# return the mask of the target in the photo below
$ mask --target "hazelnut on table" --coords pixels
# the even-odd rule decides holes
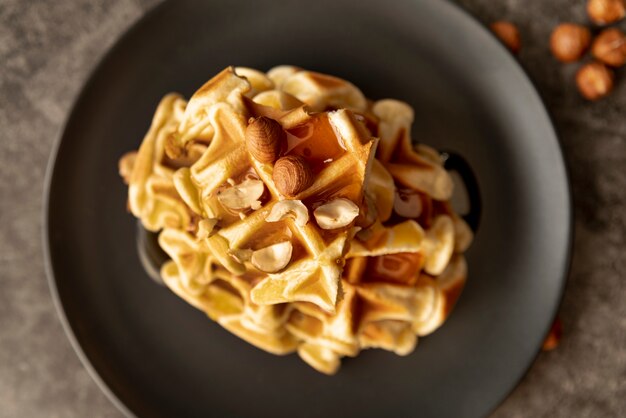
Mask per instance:
[[[591,33],[589,29],[583,26],[571,23],[564,23],[557,26],[552,33],[550,40],[550,48],[555,58],[562,62],[571,62],[578,61],[583,55],[588,48],[591,42]]]
[[[491,24],[490,27],[492,31],[512,53],[517,54],[521,48],[521,39],[519,31],[516,25],[510,22],[506,21],[498,21]]]
[[[562,338],[563,333],[562,324],[561,320],[557,317],[552,326],[546,338],[543,343],[542,350],[549,351],[553,350],[557,348]]]
[[[626,16],[626,4],[625,0],[588,0],[587,5],[587,11],[588,15],[593,22],[598,25],[604,25],[616,22],[620,20]]]
[[[620,67],[626,63],[626,35],[620,30],[616,28],[610,28],[602,31],[595,39],[592,46],[592,53],[594,57],[606,64],[615,67]]]
[[[587,99],[593,101],[603,98],[612,91],[614,83],[614,72],[602,63],[598,62],[591,62],[580,68],[576,75],[576,83],[581,94]]]

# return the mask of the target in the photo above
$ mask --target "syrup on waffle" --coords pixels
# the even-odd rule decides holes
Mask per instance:
[[[305,362],[326,375],[337,372],[343,356],[355,356],[364,348],[382,348],[404,356],[413,351],[419,337],[431,333],[447,318],[466,281],[467,268],[463,254],[472,241],[472,231],[448,204],[453,185],[437,151],[425,145],[411,143],[412,108],[406,103],[389,99],[369,102],[357,87],[345,80],[291,66],[278,66],[265,73],[247,67],[227,68],[201,87],[187,103],[178,95],[167,95],[159,105],[150,128],[138,152],[125,155],[120,161],[120,172],[129,186],[129,208],[149,230],[160,231],[159,243],[172,259],[161,268],[165,284],[176,294],[239,337],[273,354],[284,354],[296,351]]]

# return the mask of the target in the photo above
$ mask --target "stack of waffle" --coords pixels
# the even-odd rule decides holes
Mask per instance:
[[[120,161],[120,172],[129,186],[129,209],[149,231],[160,232],[159,243],[171,259],[160,270],[165,284],[175,293],[247,342],[274,354],[295,352],[319,372],[335,374],[343,356],[355,356],[364,348],[383,348],[404,356],[414,349],[418,337],[432,332],[443,323],[467,279],[464,253],[473,237],[465,222],[449,207],[453,184],[435,149],[411,143],[412,108],[397,100],[368,101],[357,87],[345,80],[289,66],[278,66],[265,73],[248,68],[227,68],[200,88],[188,102],[172,93],[160,102],[150,128],[137,152],[127,153]]]

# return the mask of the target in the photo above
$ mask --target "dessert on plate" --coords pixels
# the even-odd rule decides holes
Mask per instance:
[[[159,244],[171,259],[162,266],[161,277],[172,291],[237,336],[274,355],[297,352],[303,360],[322,373],[334,374],[343,356],[355,356],[364,348],[383,348],[404,356],[413,351],[418,337],[431,333],[443,323],[465,284],[467,268],[463,254],[473,238],[469,228],[448,203],[454,186],[438,152],[423,144],[414,145],[410,137],[414,111],[408,104],[392,99],[369,101],[354,84],[339,78],[290,66],[278,66],[265,73],[247,67],[228,67],[197,90],[188,102],[178,94],[168,94],[160,101],[150,127],[138,150],[122,156],[119,170],[128,185],[128,207],[148,231],[159,232]]]

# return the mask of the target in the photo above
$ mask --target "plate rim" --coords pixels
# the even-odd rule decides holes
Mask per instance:
[[[79,90],[75,95],[63,121],[56,132],[46,165],[43,187],[43,200],[41,216],[42,226],[41,238],[45,273],[50,293],[57,316],[60,321],[65,334],[72,348],[91,378],[114,406],[127,417],[137,417],[134,411],[124,403],[115,391],[97,371],[76,335],[70,322],[58,289],[51,252],[50,225],[50,208],[51,192],[57,158],[68,127],[73,120],[80,103],[82,102],[104,64],[139,27],[142,23],[171,1],[161,0],[139,16],[124,29],[91,67],[81,82]],[[570,167],[564,153],[559,133],[554,123],[552,114],[533,79],[529,75],[526,69],[479,19],[464,7],[451,0],[437,1],[438,3],[473,21],[478,30],[488,34],[498,43],[500,49],[514,61],[524,81],[531,87],[530,92],[538,101],[547,120],[547,126],[553,134],[556,143],[559,159],[562,164],[565,180],[565,191],[567,195],[567,213],[562,217],[567,218],[567,231],[565,252],[559,280],[558,292],[551,311],[550,320],[542,335],[547,336],[562,304],[567,284],[570,276],[573,259],[575,225],[574,208]],[[486,411],[489,416],[497,410],[519,385],[534,364],[541,351],[541,345],[538,345],[527,360],[527,364],[513,380],[511,386],[506,388],[502,396]]]
[[[47,162],[44,176],[42,214],[42,231],[41,235],[43,251],[44,267],[48,286],[57,316],[60,321],[65,334],[73,350],[91,378],[106,397],[121,413],[128,417],[138,417],[135,413],[126,405],[96,370],[77,337],[69,320],[59,293],[53,266],[51,251],[50,228],[50,208],[51,190],[57,158],[68,127],[74,118],[77,110],[94,81],[101,68],[120,47],[126,39],[130,37],[138,28],[141,22],[153,15],[170,0],[159,0],[159,2],[135,19],[116,37],[112,43],[102,54],[87,72],[80,84],[79,92],[74,96],[63,121],[56,132]]]

